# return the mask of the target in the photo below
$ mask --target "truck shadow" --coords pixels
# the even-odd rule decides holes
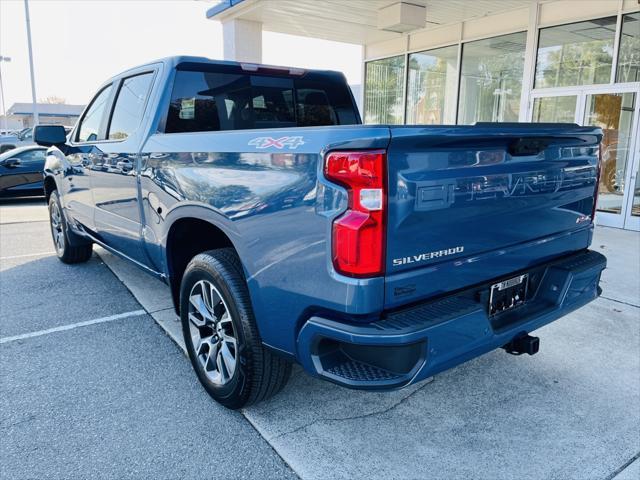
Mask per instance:
[[[365,392],[348,390],[310,377],[298,367],[284,391],[269,401],[246,409],[243,413],[302,478],[509,478],[525,457],[538,478],[580,478],[605,477],[634,455],[638,449],[637,435],[640,419],[634,414],[640,407],[640,383],[638,379],[640,351],[640,333],[637,327],[638,308],[598,299],[592,304],[540,330],[542,346],[538,355],[513,357],[499,349],[439,375],[430,383],[421,383],[395,392]],[[593,338],[599,338],[599,345],[593,345]]]
[[[0,197],[0,206],[11,206],[15,205],[28,206],[46,206],[46,201],[44,195],[40,197],[10,197],[4,198]]]

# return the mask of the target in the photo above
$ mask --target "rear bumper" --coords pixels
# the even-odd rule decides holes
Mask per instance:
[[[606,258],[597,252],[587,250],[527,270],[530,276],[530,292],[526,304],[490,318],[487,311],[489,286],[500,279],[405,309],[384,314],[380,320],[367,324],[350,324],[320,317],[312,317],[304,324],[299,333],[297,343],[299,361],[308,372],[343,386],[362,389],[394,389],[414,383],[504,345],[520,334],[529,333],[559,318],[597,298],[600,293],[599,283],[602,270],[606,267]],[[523,272],[514,272],[509,278]]]

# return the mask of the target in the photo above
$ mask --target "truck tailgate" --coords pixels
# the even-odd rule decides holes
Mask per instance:
[[[602,133],[599,129],[568,124],[480,124],[473,126],[391,127],[391,139],[388,149],[388,199],[385,306],[389,308],[485,281],[529,267],[545,260],[587,247],[591,239],[592,214],[598,174],[598,151]]]

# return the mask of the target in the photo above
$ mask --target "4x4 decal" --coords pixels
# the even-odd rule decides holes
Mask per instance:
[[[304,144],[303,137],[301,136],[285,136],[280,138],[264,137],[258,137],[253,139],[248,142],[248,145],[252,145],[259,149],[263,149],[273,147],[278,149],[282,149],[286,147],[290,149],[295,149]]]

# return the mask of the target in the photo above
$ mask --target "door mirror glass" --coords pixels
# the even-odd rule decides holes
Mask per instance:
[[[37,125],[34,130],[34,141],[39,145],[44,146],[63,145],[66,141],[66,133],[64,127],[60,125]]]

